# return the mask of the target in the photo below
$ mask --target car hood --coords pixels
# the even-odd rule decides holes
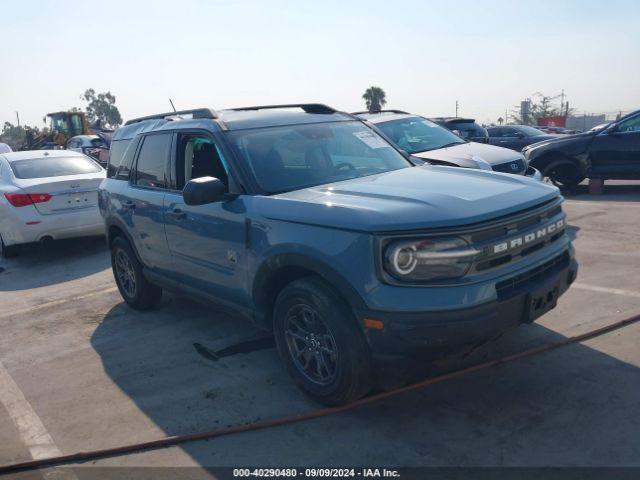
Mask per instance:
[[[524,177],[455,167],[433,166],[419,166],[285,193],[266,197],[257,197],[257,210],[264,218],[369,232],[416,230],[468,225],[493,219],[531,207],[557,197],[559,193],[558,188]]]
[[[510,149],[491,145],[474,142],[470,142],[443,148],[417,153],[412,155],[428,160],[434,160],[454,163],[467,162],[473,162],[473,157],[479,157],[492,165],[505,163],[521,157],[520,154]],[[469,165],[460,165],[464,167]]]
[[[585,132],[580,134],[570,135],[559,135],[551,136],[546,139],[529,145],[524,147],[523,151],[532,149],[551,144],[557,145],[574,143],[575,142],[589,139],[596,135],[596,134],[600,132]]]

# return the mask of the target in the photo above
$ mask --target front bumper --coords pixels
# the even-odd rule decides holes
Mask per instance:
[[[497,285],[497,299],[474,307],[457,310],[412,312],[391,312],[373,311],[359,312],[360,319],[380,320],[385,327],[381,329],[366,328],[365,333],[374,356],[380,358],[407,357],[434,350],[477,343],[491,338],[515,326],[533,321],[542,314],[555,307],[558,298],[565,292],[577,276],[578,266],[571,254],[565,253],[566,257],[557,256],[545,266],[541,266],[524,275],[517,275]],[[534,312],[535,303],[542,309]],[[546,304],[539,304],[540,298]]]
[[[543,181],[543,176],[540,171],[531,166],[528,166],[527,170],[526,170],[524,175],[529,178],[531,178],[538,181]]]

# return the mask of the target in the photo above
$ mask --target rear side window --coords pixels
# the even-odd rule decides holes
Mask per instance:
[[[115,178],[119,168],[125,161],[125,153],[131,141],[129,138],[124,140],[112,141],[110,147],[109,156],[109,160],[107,168],[107,177],[111,178]]]
[[[62,157],[42,158],[19,160],[10,162],[10,165],[16,178],[23,179],[30,179],[97,173],[103,169],[95,162],[87,157],[75,157]]]
[[[143,140],[137,160],[135,178],[135,182],[138,186],[157,188],[167,188],[166,171],[171,142],[171,134],[146,135]]]

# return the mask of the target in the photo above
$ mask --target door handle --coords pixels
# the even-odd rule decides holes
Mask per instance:
[[[186,213],[184,212],[180,209],[175,209],[167,213],[171,216],[171,217],[177,220],[178,220],[186,218]]]

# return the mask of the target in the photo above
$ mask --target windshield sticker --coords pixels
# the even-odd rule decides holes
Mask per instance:
[[[383,139],[375,135],[371,132],[366,131],[357,132],[353,133],[354,136],[364,143],[369,147],[373,149],[385,148],[389,146]]]

